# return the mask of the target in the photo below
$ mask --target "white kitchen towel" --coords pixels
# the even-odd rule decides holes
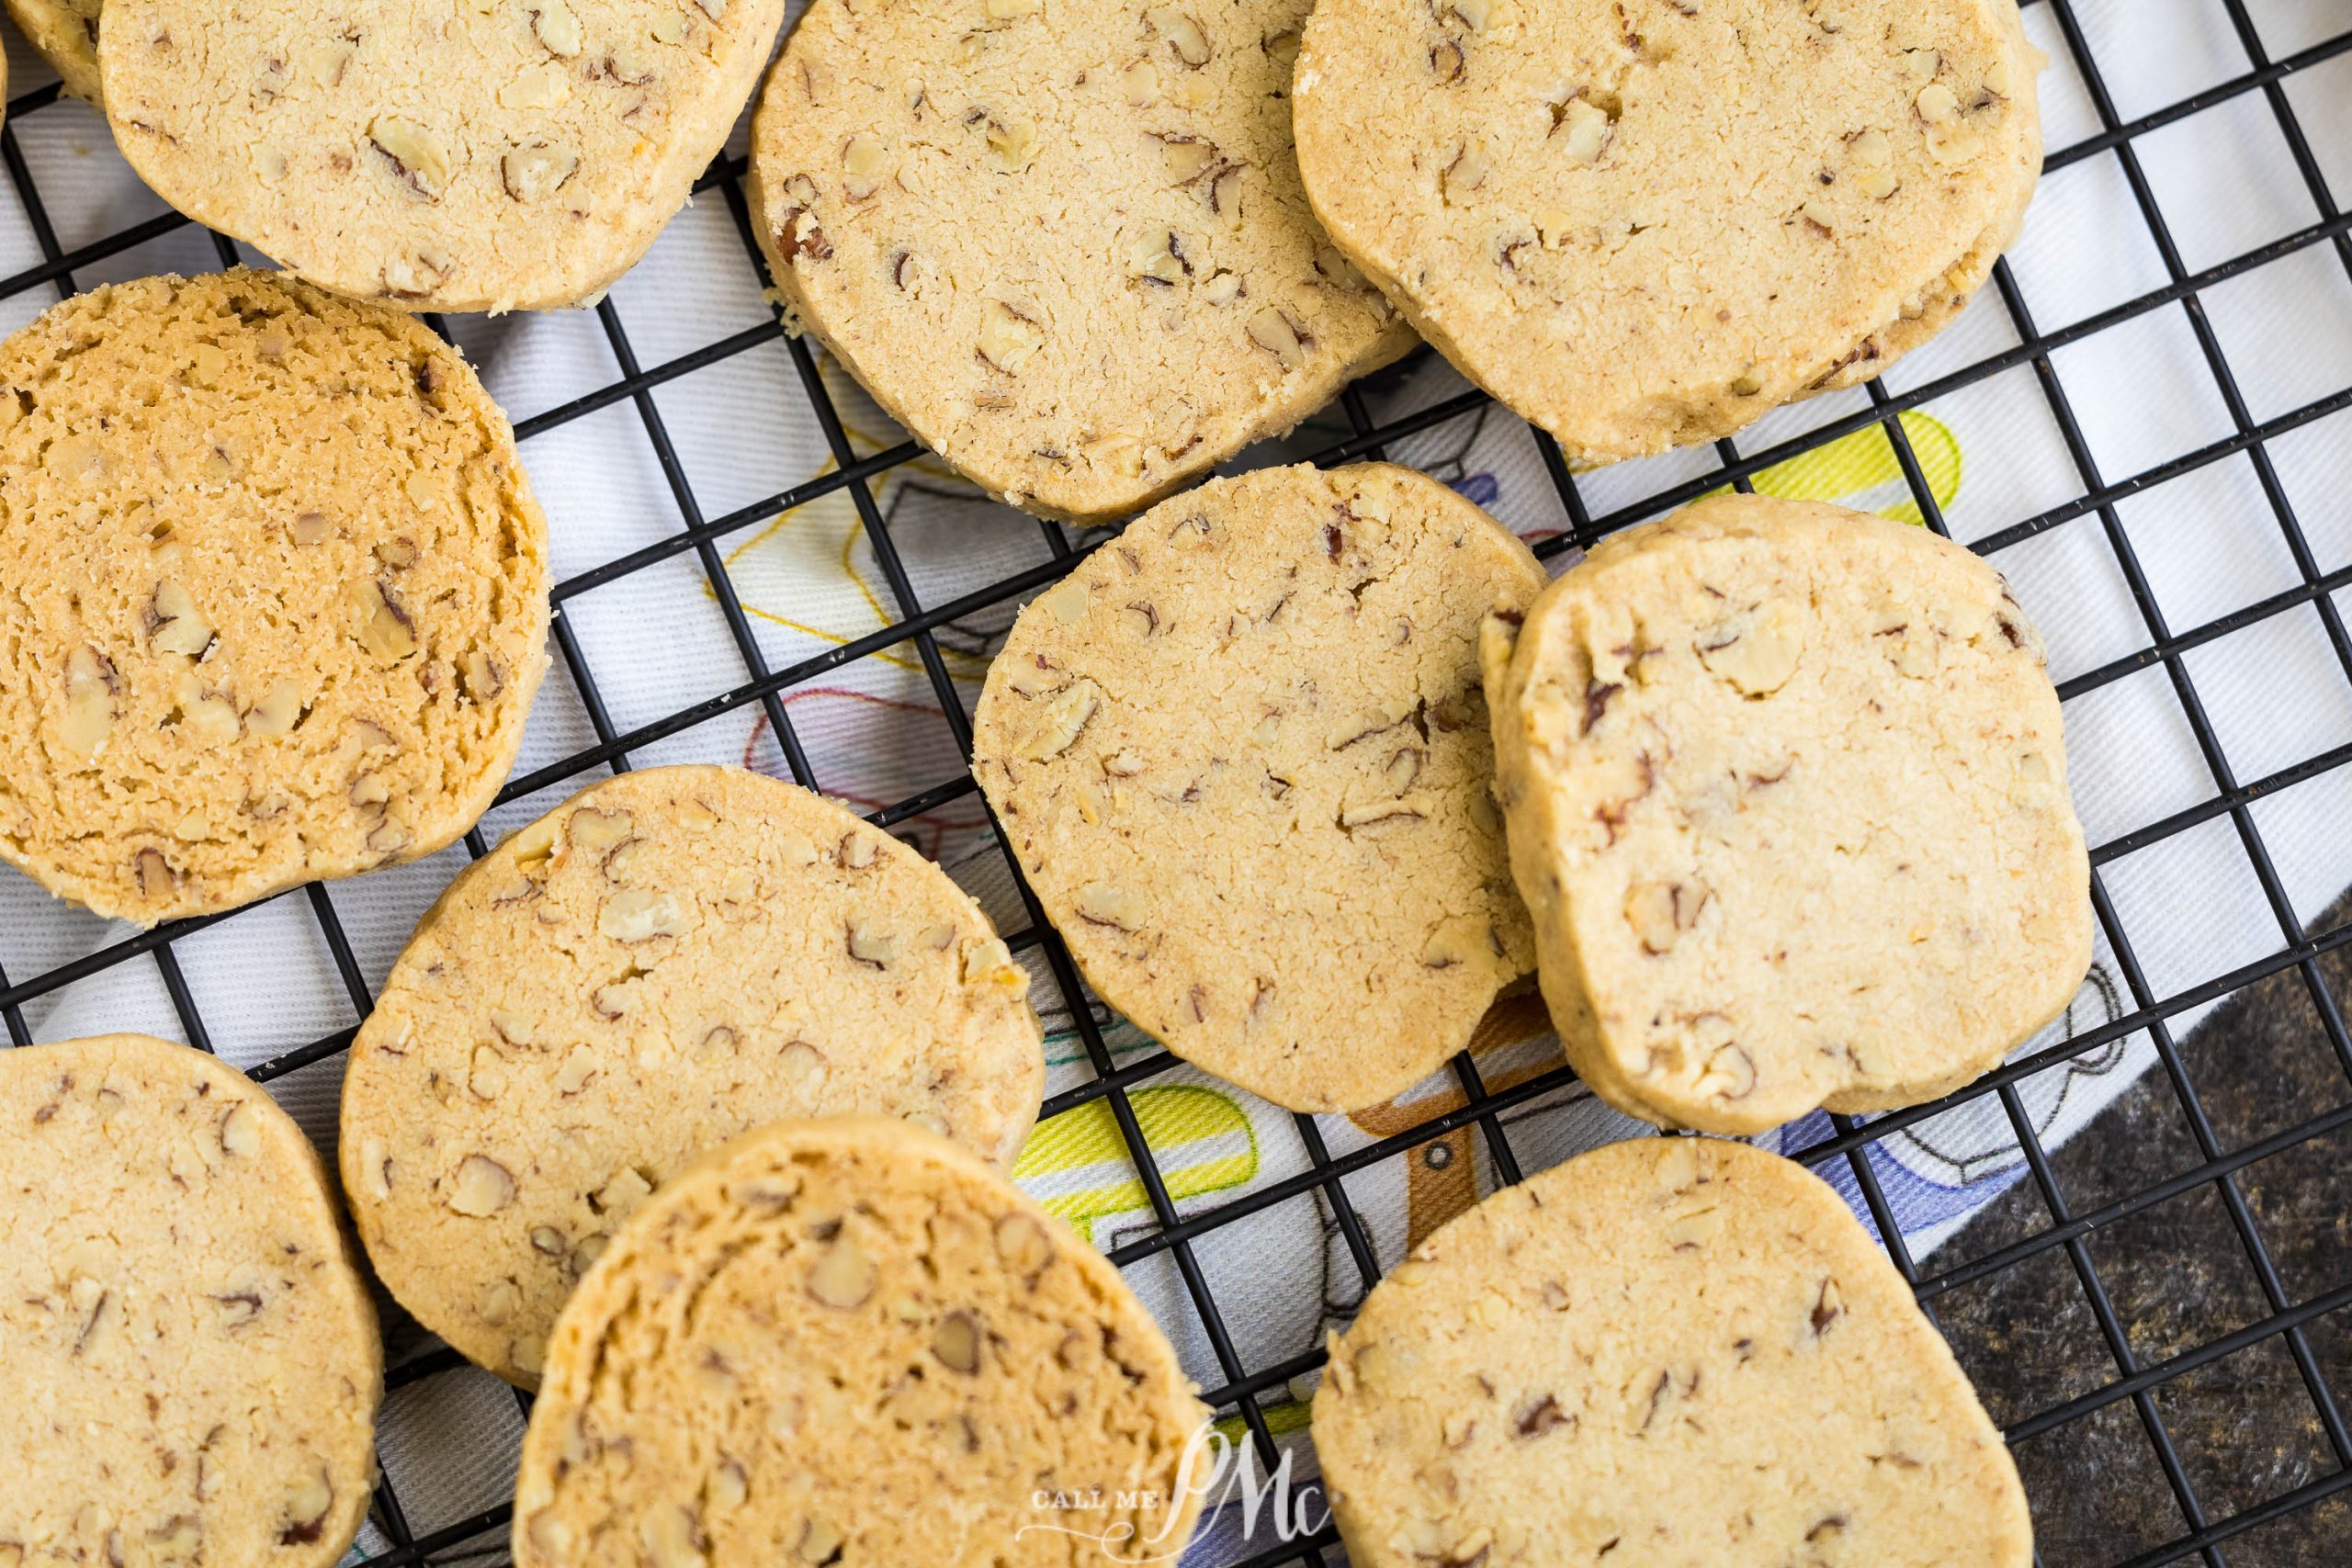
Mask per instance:
[[[595,312],[454,319],[448,326],[526,435],[523,454],[550,519],[560,582],[823,476],[836,466],[785,344],[773,337],[557,423],[541,418],[621,379],[623,359]],[[2185,996],[2164,1026],[2182,1035],[2217,1002],[2216,979],[2279,953],[2290,938],[2248,851],[2264,847],[2289,920],[2308,923],[2352,881],[2352,769],[2335,767],[2107,859],[2099,874],[2138,974],[2101,938],[2091,984],[2027,1055]],[[181,938],[170,951],[194,1007],[176,1009],[162,960],[139,955],[28,1001],[24,1019],[40,1040],[129,1028],[186,1040],[193,1017],[223,1056],[247,1066],[356,1024],[362,1008],[300,891]],[[1148,1250],[1126,1270],[1204,1388],[1306,1355],[1363,1293],[1354,1252],[1325,1193],[1306,1190],[1192,1241],[1223,1333],[1212,1336],[1167,1249]],[[2112,509],[2161,628],[2178,635],[2300,586],[2303,578],[2250,458],[2238,452],[2133,491]],[[2058,348],[2052,369],[2101,483],[2117,486],[2232,436],[2237,428],[2180,303],[2160,303]],[[751,678],[697,553],[688,549],[565,599],[560,611],[616,734],[653,724]],[[1901,423],[1952,533],[1973,543],[2077,501],[2090,487],[2035,367],[2024,362],[1931,397]],[[2352,680],[2308,600],[2200,643],[2180,660],[2232,781],[2244,786],[2352,745]],[[2253,91],[2139,136],[2132,146],[2188,273],[2216,266],[2323,221],[2268,102]],[[716,541],[765,670],[808,661],[906,616],[847,493],[838,491]],[[870,810],[960,777],[965,759],[918,648],[902,642],[788,688],[779,704],[820,788]],[[2253,421],[2270,421],[2352,387],[2352,278],[2336,246],[2308,243],[2201,291],[2202,307]],[[2075,797],[2093,845],[2113,844],[2215,799],[2220,788],[2169,670],[2156,660],[2067,704]],[[2049,174],[2009,265],[2036,329],[2061,331],[2172,283],[2117,152],[2103,149]],[[711,191],[681,214],[610,300],[635,364],[654,371],[774,320],[728,199]],[[522,1417],[508,1390],[468,1369],[396,1392],[381,1426],[382,1461],[413,1532],[433,1531],[505,1499]],[[1129,1090],[1171,1200],[1185,1216],[1232,1204],[1312,1167],[1294,1118],[1181,1066]],[[2091,510],[1994,555],[2046,637],[2060,682],[2140,655],[2158,636],[2101,514]],[[1059,532],[984,500],[927,456],[883,475],[873,492],[919,604],[938,605],[1050,560]],[[2024,1169],[2015,1127],[1990,1095],[1883,1137],[1866,1157],[1915,1258],[1928,1258]],[[2250,64],[2215,0],[2078,0],[2075,10],[2126,121],[2245,73]],[[12,128],[57,244],[71,253],[163,215],[89,109],[67,101],[19,116]],[[1107,1109],[1096,1100],[1040,1126],[1018,1178],[1100,1247],[1149,1242],[1159,1226]],[[1389,445],[1541,544],[1568,525],[1526,426],[1488,406]],[[1343,1190],[1381,1265],[1498,1179],[1486,1133],[1474,1125],[1351,1174]],[[2352,568],[2352,412],[2335,412],[2267,443],[2320,573]],[[323,889],[368,988],[380,982],[418,916],[465,859],[460,850]],[[1882,428],[1872,424],[1758,473],[1758,487],[1917,516]],[[2154,1049],[2143,1030],[2041,1070],[2016,1087],[2042,1143],[2062,1142],[2145,1069]],[[0,871],[0,963],[17,984],[130,937]],[[1010,931],[1027,922],[977,796],[967,793],[895,829],[949,867]],[[1511,1106],[1498,1124],[1523,1170],[1643,1129],[1570,1087]],[[2339,53],[2284,88],[2338,203],[2352,201],[2352,53]],[[1896,393],[1936,383],[2016,348],[2018,324],[1992,288],[1951,330],[1887,374]],[[763,704],[752,703],[630,751],[630,764],[717,760],[787,772]],[[1705,448],[1580,476],[1588,513],[1644,514],[1658,494],[1714,471],[1720,456]],[[2026,25],[2052,60],[2041,84],[2048,146],[2064,150],[2102,128],[2047,5],[2031,4]],[[560,660],[534,712],[518,773],[549,767],[597,742],[591,709]],[[1477,1056],[1490,1089],[1526,1081],[1559,1061],[1537,1009],[1499,1009]],[[1445,1073],[1379,1111],[1316,1119],[1321,1142],[1341,1156],[1460,1103]],[[73,285],[220,265],[210,237],[183,225],[75,272]],[[2258,0],[2252,7],[2274,58],[2352,30],[2352,0]],[[967,712],[1014,602],[942,624],[936,655]],[[1466,389],[1443,362],[1424,355],[1364,389],[1379,421],[1438,405]],[[270,1087],[331,1151],[340,1063],[332,1056]],[[1761,453],[1869,406],[1860,389],[1776,412],[1736,441]],[[1093,1077],[1068,1006],[1037,964],[1056,1093]],[[820,362],[858,456],[903,439],[845,375]],[[32,213],[0,181],[0,276],[42,260]],[[1218,1563],[1271,1544],[1220,1510],[1188,1561]],[[1289,1446],[1303,1433],[1308,1375],[1261,1396],[1265,1422]],[[1275,462],[1350,434],[1335,409],[1247,461]],[[586,781],[572,778],[492,812],[484,831],[508,832]],[[59,297],[45,285],[0,300],[0,330],[18,326]],[[1097,1005],[1115,1061],[1155,1048]],[[1764,1141],[1798,1149],[1832,1134],[1818,1115]],[[11,35],[11,78],[22,89],[49,76]],[[673,490],[647,417],[658,413],[684,485]],[[1868,1215],[1851,1165],[1822,1168]],[[396,1354],[421,1342],[394,1314]]]

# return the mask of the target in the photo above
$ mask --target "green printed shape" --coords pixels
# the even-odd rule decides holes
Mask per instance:
[[[1872,424],[1760,471],[1750,480],[1758,493],[1783,499],[1849,503],[1871,491],[1894,485],[1905,497],[1871,510],[1892,520],[1923,526],[1926,519],[1915,497],[1911,497],[1894,445],[1883,424]],[[1963,467],[1960,442],[1943,423],[1917,410],[1900,414],[1899,423],[1939,509],[1948,507],[1959,492]],[[1727,493],[1728,487],[1709,493]]]
[[[1182,1201],[1244,1185],[1257,1176],[1261,1160],[1254,1126],[1242,1108],[1227,1095],[1197,1086],[1164,1086],[1139,1090],[1128,1099],[1171,1201]],[[1041,1204],[1091,1239],[1097,1220],[1148,1208],[1149,1200],[1139,1179],[1130,1176],[1068,1191],[1050,1191],[1051,1179],[1125,1159],[1127,1148],[1107,1101],[1099,1100],[1076,1107],[1038,1126],[1024,1144],[1012,1171],[1016,1184],[1046,1184],[1049,1190],[1040,1196]],[[1235,1134],[1244,1141],[1243,1148],[1187,1159],[1185,1146]]]

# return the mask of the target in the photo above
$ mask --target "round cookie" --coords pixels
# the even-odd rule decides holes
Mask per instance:
[[[1872,1568],[2026,1568],[2033,1560],[2028,1508],[2014,1464],[1951,1352],[1919,1311],[1901,1277],[1833,1191],[1799,1166],[1741,1143],[1646,1137],[1589,1152],[1495,1194],[1431,1235],[1370,1292],[1348,1333],[1335,1337],[1312,1413],[1316,1450],[1351,1562],[1361,1568],[1606,1562],[1610,1568],[1753,1568],[1756,1564],[1871,1564]]]
[[[0,1051],[0,1375],[12,1408],[0,1427],[0,1561],[28,1568],[76,1563],[232,1564],[253,1568],[322,1568],[337,1561],[367,1515],[373,1483],[372,1422],[381,1392],[381,1358],[373,1307],[348,1255],[321,1162],[295,1123],[257,1086],[212,1056],[146,1036],[125,1033]]]
[[[224,909],[312,879],[341,876],[437,852],[474,823],[510,768],[544,667],[548,611],[546,525],[530,494],[508,423],[460,357],[413,319],[252,271],[110,285],[57,305],[0,346],[0,575],[17,589],[0,603],[0,715],[18,742],[0,757],[0,854],[64,897],[142,924]]]
[[[738,768],[684,766],[643,770],[599,783],[504,841],[457,878],[419,926],[353,1044],[344,1093],[339,1156],[358,1230],[383,1282],[420,1321],[479,1364],[521,1385],[534,1382],[560,1303],[628,1214],[688,1161],[750,1127],[780,1118],[861,1111],[903,1117],[946,1134],[1008,1168],[1040,1109],[1043,1035],[1026,999],[1028,981],[976,903],[920,853],[818,795]]]
[[[2014,0],[1845,0],[1834,19],[1787,0],[1634,0],[1608,6],[1555,0],[1331,0],[1317,7],[1297,67],[1295,114],[1299,162],[1315,209],[1336,243],[1467,377],[1554,434],[1575,461],[1602,463],[1727,434],[1789,400],[1866,379],[1948,324],[2018,234],[2041,163],[2033,48],[2025,40]]]
[[[249,243],[316,284],[419,310],[505,310],[592,304],[647,250],[724,141],[770,53],[786,0],[539,0],[512,5],[356,0],[352,5],[223,7],[213,0],[107,0],[98,57],[105,106],[121,152],[156,193],[198,222]]]
[[[2061,712],[2037,637],[1997,573],[1973,553],[1922,529],[1816,503],[1724,495],[1604,541],[1544,594],[1519,630],[1490,621],[1486,676],[1514,876],[1534,919],[1542,986],[1573,1066],[1612,1105],[1646,1120],[1722,1132],[1758,1133],[1821,1107],[1851,1112],[1920,1103],[1976,1077],[2064,1009],[2086,975],[2092,945],[2086,852],[2067,788]]]
[[[1046,912],[1102,998],[1185,1059],[1282,1106],[1306,1112],[1353,1109],[1390,1099],[1462,1049],[1498,993],[1532,968],[1532,931],[1509,882],[1476,649],[1481,616],[1530,604],[1545,577],[1524,544],[1447,487],[1407,468],[1368,464],[1328,472],[1300,466],[1218,479],[1158,505],[1022,613],[989,671],[975,719],[975,771]]]
[[[522,1451],[512,1538],[518,1568],[857,1563],[976,1568],[1176,1560],[1201,1506],[1182,1461],[1205,1419],[1166,1340],[1110,1264],[1026,1197],[958,1147],[899,1122],[839,1118],[772,1125],[716,1152],[664,1188],[623,1230],[564,1310]],[[1041,1502],[1058,1494],[1078,1498],[1067,1510]]]
[[[1290,65],[1311,0],[918,0],[881,7],[862,0],[814,0],[791,35],[754,119],[750,192],[754,223],[786,304],[902,425],[988,491],[1042,515],[1085,522],[1119,519],[1325,405],[1350,378],[1397,357],[1414,340],[1390,305],[1326,240],[1301,191],[1291,143]]]
[[[95,104],[98,101],[97,37],[103,0],[5,0],[5,9],[10,20],[60,77],[62,92]],[[5,61],[0,59],[0,90],[5,90]]]

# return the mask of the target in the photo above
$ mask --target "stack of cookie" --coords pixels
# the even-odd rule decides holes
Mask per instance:
[[[430,855],[472,827],[510,768],[548,657],[548,537],[503,417],[462,359],[413,317],[278,276],[237,272],[111,286],[64,303],[0,346],[0,559],[20,744],[0,757],[1,853],[62,896],[141,924],[216,913],[295,886]],[[733,768],[673,766],[600,783],[479,860],[424,918],[355,1043],[344,1100],[343,1195],[379,1277],[415,1316],[487,1368],[527,1386],[540,1377],[564,1299],[659,1186],[735,1134],[785,1118],[857,1116],[856,1161],[930,1162],[988,1218],[973,1264],[999,1269],[934,1327],[950,1364],[996,1357],[980,1325],[1012,1326],[1051,1262],[1059,1336],[1097,1325],[1093,1362],[1064,1359],[1111,1428],[1156,1434],[1120,1462],[1153,1466],[1180,1450],[1193,1416],[1170,1352],[1103,1264],[1061,1248],[1001,1178],[1038,1113],[1045,1064],[1026,976],[974,901],[915,851],[811,793]],[[367,1514],[380,1366],[376,1325],[316,1154],[257,1087],[200,1052],[127,1035],[0,1054],[0,1111],[17,1131],[0,1171],[0,1232],[14,1237],[0,1374],[38,1396],[0,1431],[0,1472],[40,1483],[0,1489],[0,1560],[327,1564]],[[820,1303],[846,1312],[849,1301],[839,1262]],[[1115,1372],[1159,1365],[1147,1394]],[[1075,1488],[1096,1455],[1071,1450]]]
[[[1917,1104],[1984,1071],[2064,1006],[2088,961],[2086,863],[2039,640],[1993,571],[1945,540],[1838,510],[1725,496],[1605,543],[1556,583],[1504,527],[1442,484],[1389,466],[1271,469],[1184,487],[1423,339],[1588,463],[1721,435],[1787,400],[1868,377],[1951,320],[2017,230],[2040,158],[2031,53],[2009,0],[1538,4],[1532,0],[813,3],[773,70],[752,130],[751,206],[785,304],[911,431],[989,491],[1048,518],[1131,524],[1021,614],[980,700],[972,767],[1041,906],[1099,995],[1189,1062],[1301,1113],[1374,1105],[1442,1067],[1499,998],[1539,982],[1573,1066],[1607,1101],[1660,1125],[1748,1134],[1807,1112]],[[1038,1487],[1126,1496],[1113,1533],[1172,1557],[1202,1501],[1181,1485],[1199,1410],[1165,1340],[1111,1269],[1002,1179],[1040,1109],[1042,1047],[1025,969],[941,869],[828,801],[736,769],[672,767],[599,783],[481,857],[422,921],[352,1049],[338,1157],[344,1195],[378,1276],[423,1324],[539,1400],[519,1479],[514,1550],[529,1564],[1064,1561],[1027,1503]],[[464,363],[405,311],[590,303],[639,256],[722,143],[782,25],[783,0],[593,0],[261,14],[172,0],[13,0],[8,8],[166,199],[291,269],[124,284],[64,303],[0,348],[0,571],[19,744],[0,759],[0,856],[87,908],[152,925],[435,852],[473,826],[510,768],[547,657],[548,539],[504,419]],[[1358,1563],[2027,1561],[2017,1477],[1953,1365],[1841,1202],[1795,1168],[1742,1147],[1672,1140],[1604,1150],[1492,1200],[1422,1245],[1335,1347],[1317,1437]],[[117,1036],[0,1057],[8,1282],[0,1374],[40,1397],[1,1438],[0,1561],[329,1562],[363,1517],[381,1354],[317,1156],[253,1084],[181,1047]]]
[[[917,852],[811,793],[735,768],[681,766],[635,772],[588,788],[465,870],[423,919],[354,1043],[344,1091],[340,1163],[354,1219],[381,1279],[418,1319],[480,1364],[526,1387],[537,1382],[562,1301],[647,1198],[693,1158],[752,1127],[781,1119],[836,1112],[888,1116],[955,1141],[1006,1170],[1037,1115],[1044,1076],[1042,1039],[1021,969],[974,901]]]
[[[1578,5],[1549,0],[1251,0],[1218,6],[1108,0],[890,6],[815,0],[789,38],[753,124],[751,197],[777,285],[795,313],[907,428],[991,492],[1046,516],[1106,521],[1126,515],[1320,405],[1342,381],[1398,355],[1416,331],[1472,380],[1553,434],[1574,461],[1602,463],[1729,434],[1789,400],[1868,378],[1950,323],[2018,232],[2041,160],[2032,50],[2011,0],[1851,0],[1830,12],[1778,0]]]
[[[2012,0],[1849,0],[1835,16],[1774,0],[1579,6],[1517,0],[1250,0],[1206,9],[1177,0],[920,0],[909,6],[816,0],[775,62],[753,128],[748,194],[786,305],[907,428],[992,492],[1050,517],[1122,517],[1323,405],[1346,381],[1426,340],[1582,461],[1600,463],[1726,434],[1788,400],[1863,380],[1951,322],[2018,232],[2041,163],[2036,69]],[[227,14],[202,0],[6,0],[70,91],[102,105],[125,155],[166,201],[330,289],[419,310],[534,309],[594,302],[644,252],[723,143],[775,43],[784,0],[552,0],[532,5]]]

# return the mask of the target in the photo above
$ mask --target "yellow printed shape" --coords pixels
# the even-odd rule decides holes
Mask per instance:
[[[1900,522],[1923,526],[1926,518],[1911,493],[1891,439],[1883,423],[1874,423],[1758,472],[1751,481],[1757,492],[1777,498],[1840,503]],[[1948,425],[1928,414],[1913,410],[1899,415],[1899,422],[1939,510],[1948,507],[1959,492],[1962,470],[1962,448]],[[1729,486],[1709,493],[1726,493]]]
[[[1281,1404],[1260,1406],[1271,1437],[1279,1438],[1306,1428],[1311,1425],[1311,1404],[1293,1399]],[[1211,1425],[1236,1450],[1251,1440],[1245,1418],[1238,1415],[1216,1419]]]
[[[1107,1101],[1097,1100],[1072,1109],[1037,1126],[1013,1165],[1013,1180],[1091,1243],[1097,1221],[1148,1209],[1149,1199],[1127,1156],[1126,1146]],[[1131,1094],[1129,1101],[1172,1201],[1178,1201],[1245,1185],[1258,1174],[1260,1158],[1254,1126],[1238,1102],[1222,1092],[1193,1086],[1164,1086]]]
[[[853,633],[821,626],[764,607],[740,587],[736,597],[747,614],[838,648],[894,622],[872,581],[860,568],[855,555],[865,527],[847,491],[837,489],[783,511],[723,556],[722,563],[732,580],[752,573],[745,560],[796,525],[803,535],[815,528],[829,537],[812,547],[831,551],[840,573],[864,601],[872,624]],[[987,660],[944,644],[938,649],[957,678],[977,682],[985,672]],[[893,647],[868,655],[877,661],[919,674],[925,669],[917,654]],[[896,475],[886,475],[876,488],[876,502],[886,504]],[[805,562],[783,569],[788,581],[805,566],[812,572],[819,569]],[[830,457],[812,479],[834,472],[835,465]],[[716,600],[715,589],[707,577],[703,586],[706,596]]]

